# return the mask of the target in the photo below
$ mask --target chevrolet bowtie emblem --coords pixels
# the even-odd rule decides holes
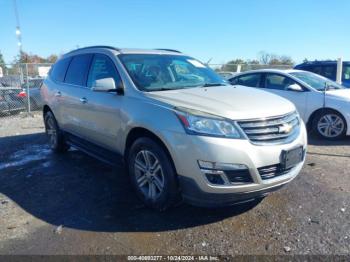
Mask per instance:
[[[292,130],[292,125],[286,123],[281,126],[279,126],[279,133],[290,133]]]

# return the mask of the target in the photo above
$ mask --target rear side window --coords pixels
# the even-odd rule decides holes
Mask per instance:
[[[61,82],[63,82],[65,77],[66,72],[71,59],[72,58],[64,58],[66,59],[62,59],[55,63],[50,74],[51,78],[56,81]]]
[[[261,78],[261,74],[248,74],[250,75],[246,75],[235,78],[231,81],[231,84],[237,85],[241,85],[251,87],[260,87]]]
[[[83,55],[78,55],[73,57],[68,68],[68,70],[66,74],[65,81],[66,83],[76,85],[82,86],[86,86],[87,77],[90,64],[92,58],[92,54],[85,54]]]
[[[322,75],[322,70],[323,72],[322,67],[323,66],[310,66],[309,71],[310,71],[317,74]]]
[[[90,71],[88,79],[88,83],[87,86],[90,87],[94,86],[96,81],[107,78],[113,78],[115,82],[115,86],[117,87],[121,85],[121,79],[113,62],[108,56],[101,54],[95,54],[92,62]]]
[[[302,67],[297,68],[300,69],[312,72],[325,77],[329,79],[335,80],[336,76],[336,65],[312,65],[308,66]]]
[[[323,70],[323,74],[322,75],[327,78],[334,80],[336,79],[336,65],[326,65],[328,66],[324,66]]]

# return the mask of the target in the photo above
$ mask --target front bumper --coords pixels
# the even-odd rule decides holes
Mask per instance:
[[[251,201],[267,196],[268,194],[281,188],[284,184],[279,185],[266,188],[261,190],[253,191],[238,193],[222,193],[224,194],[216,193],[208,193],[201,190],[193,179],[183,176],[179,176],[179,180],[181,188],[183,192],[183,197],[186,203],[197,206],[204,207],[219,207],[228,206]]]
[[[302,124],[301,131],[298,137],[291,143],[280,145],[268,145],[262,146],[254,145],[247,140],[217,138],[213,137],[197,136],[170,132],[163,134],[174,162],[175,167],[179,177],[181,189],[184,199],[196,205],[207,206],[214,206],[229,205],[234,203],[246,201],[263,196],[279,188],[292,180],[299,174],[305,160],[305,153],[303,161],[281,175],[267,179],[262,179],[258,169],[278,164],[280,163],[281,151],[288,150],[302,146],[306,152],[307,140],[307,136],[304,124]],[[248,183],[232,184],[221,185],[210,183],[199,167],[198,160],[221,163],[245,165],[248,169],[252,181]]]

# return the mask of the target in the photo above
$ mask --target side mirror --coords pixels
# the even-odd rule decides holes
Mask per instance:
[[[294,84],[287,86],[286,90],[291,91],[299,92],[303,92],[303,88],[298,84]]]
[[[92,85],[92,91],[99,92],[115,92],[119,94],[123,94],[123,87],[121,86],[116,87],[116,85],[114,79],[110,77],[111,78],[105,78],[99,79],[94,81]]]

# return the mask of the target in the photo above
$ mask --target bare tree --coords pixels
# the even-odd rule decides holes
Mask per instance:
[[[260,51],[258,55],[260,63],[263,64],[269,64],[271,59],[271,54],[268,53],[264,51]]]

